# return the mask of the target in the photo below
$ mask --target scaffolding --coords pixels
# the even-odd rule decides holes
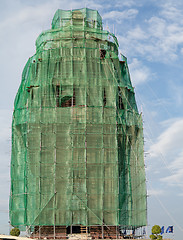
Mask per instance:
[[[118,59],[118,44],[117,37],[102,28],[102,20],[98,12],[90,9],[85,8],[71,11],[57,10],[52,22],[52,29],[42,32],[36,42],[36,54],[29,59],[23,71],[21,84],[15,99],[12,127],[11,187],[10,202],[10,214],[11,224],[22,229],[26,228],[38,234],[40,238],[47,227],[55,237],[57,232],[63,233],[72,232],[74,226],[86,227],[87,231],[100,228],[102,236],[110,229],[120,235],[120,229],[134,229],[146,225],[146,188],[143,149],[143,135],[142,116],[138,112],[133,88],[131,82],[126,58]]]

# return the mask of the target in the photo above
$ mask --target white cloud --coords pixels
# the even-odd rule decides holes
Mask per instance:
[[[138,13],[138,10],[134,9],[126,9],[128,10],[120,11],[114,11],[108,12],[104,14],[103,14],[102,18],[104,19],[102,20],[109,19],[113,19],[111,20],[118,22],[116,23],[120,23],[124,20],[128,19],[135,18]]]
[[[128,36],[130,39],[143,40],[148,39],[148,37],[146,33],[147,32],[144,32],[140,26],[136,26],[135,28],[128,31]]]
[[[165,2],[161,5],[162,9],[160,12],[160,15],[167,19],[167,20],[174,21],[182,22],[183,21],[182,19],[182,15],[181,8],[178,8],[179,6],[178,2],[172,1],[167,1],[165,4]]]
[[[42,3],[37,4],[36,7],[33,5],[25,5],[20,4],[18,0],[16,0],[17,4],[17,8],[16,8],[9,12],[4,20],[0,22],[0,30],[4,30],[7,28],[17,28],[23,29],[24,27],[28,28],[27,24],[31,26],[41,27],[50,28],[51,24],[51,21],[57,9],[61,9],[68,10],[87,7],[90,8],[99,10],[103,7],[101,4],[91,0],[71,1],[64,0],[60,1],[58,0],[46,1]],[[30,32],[30,29],[26,29],[29,30]]]
[[[0,29],[1,31],[7,28],[13,29],[17,29],[17,27],[21,29],[22,29],[27,26],[27,24],[31,25],[34,24],[37,26],[42,25],[43,22],[47,19],[48,22],[48,17],[51,17],[55,8],[57,4],[56,5],[49,3],[44,3],[46,4],[39,5],[35,8],[34,6],[26,6],[19,9],[16,9],[16,11],[14,11],[3,20],[5,21],[1,21],[0,25]]]
[[[120,8],[125,7],[131,7],[135,5],[137,5],[137,3],[133,0],[122,0],[124,1],[119,0],[121,1],[116,1],[114,2],[115,6],[116,7]]]
[[[102,4],[98,3],[95,1],[87,0],[89,1],[82,0],[84,1],[80,1],[82,2],[82,7],[86,7],[85,6],[92,9],[97,10],[103,9],[104,6]]]
[[[165,195],[165,191],[161,189],[148,189],[147,194],[150,196],[164,196]]]
[[[178,119],[180,120],[177,120],[170,126],[158,137],[158,141],[153,145],[151,146],[149,150],[152,156],[158,156],[160,153],[165,156],[169,156],[170,153],[176,151],[176,152],[182,150],[183,136],[183,119]]]
[[[133,61],[129,64],[130,73],[132,81],[134,85],[137,85],[149,80],[151,78],[151,74],[149,69],[147,68],[149,67],[144,66],[142,62],[141,62],[135,58],[131,60]]]
[[[177,55],[177,49],[179,45],[179,44],[183,44],[183,26],[180,24],[173,22],[170,23],[165,19],[158,17],[152,17],[148,22],[149,28],[148,33],[149,31],[149,38],[151,38],[155,48],[160,51],[157,54],[158,58],[162,53],[164,57],[166,55],[165,54],[172,59],[176,59]]]
[[[169,5],[165,4],[165,7],[163,4],[159,6],[159,12],[155,15],[148,18],[144,18],[140,25],[137,20],[138,26],[134,21],[133,29],[131,25],[122,35],[119,36],[119,41],[120,45],[125,49],[125,53],[127,53],[128,57],[133,54],[133,56],[136,55],[142,56],[149,61],[170,63],[170,61],[177,60],[182,48],[183,44],[183,12],[179,10],[177,6],[170,7]],[[138,15],[134,15],[135,18]]]
[[[166,183],[167,184],[172,186],[177,185],[181,186],[183,190],[183,149],[182,151],[171,163],[170,161],[169,167],[171,174],[172,175],[162,178],[161,177],[161,181]]]
[[[149,151],[151,154],[152,159],[157,159],[162,161],[165,167],[166,172],[166,176],[162,177],[161,181],[167,184],[172,186],[175,185],[183,187],[183,119],[174,119],[174,120],[173,124],[171,119],[169,122],[169,125],[162,134],[158,137],[157,142],[150,147]],[[167,126],[168,122],[165,123]]]
[[[178,170],[173,174],[169,176],[162,178],[161,177],[161,181],[165,183],[170,186],[177,186],[181,187],[182,191],[183,189],[183,169],[180,169]]]
[[[183,150],[178,156],[170,165],[171,168],[176,170],[179,169],[177,170],[182,170],[183,168]],[[183,173],[182,176],[183,178]]]

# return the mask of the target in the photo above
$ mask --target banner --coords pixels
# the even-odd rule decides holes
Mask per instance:
[[[173,233],[173,226],[168,226],[167,231],[166,229],[166,233]]]

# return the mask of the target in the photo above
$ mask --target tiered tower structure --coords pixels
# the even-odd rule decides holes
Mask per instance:
[[[146,188],[143,151],[143,135],[142,118],[138,111],[130,78],[127,62],[125,56],[119,61],[118,52],[118,41],[114,35],[103,29],[101,17],[97,11],[85,8],[71,11],[57,10],[52,22],[52,29],[41,33],[36,42],[36,53],[28,60],[22,75],[22,81],[15,100],[12,127],[11,191],[10,198],[10,214],[11,224],[22,229],[26,227],[32,231],[40,237],[52,236],[61,238],[65,234],[83,231],[88,231],[94,238],[103,237],[111,237],[115,234],[121,235],[120,229],[134,229],[146,225]]]

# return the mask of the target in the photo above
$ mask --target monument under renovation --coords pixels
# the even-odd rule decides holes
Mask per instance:
[[[10,215],[11,225],[18,227],[23,230],[27,229],[35,236],[41,238],[63,238],[72,233],[87,232],[94,238],[122,238],[122,232],[126,229],[135,229],[146,225],[146,188],[143,151],[143,135],[142,118],[138,111],[130,78],[127,62],[125,56],[119,61],[118,52],[118,42],[115,36],[102,28],[102,19],[97,11],[85,8],[71,11],[57,10],[53,19],[51,30],[45,31],[39,36],[36,42],[36,54],[29,59],[23,71],[21,84],[15,99],[12,128],[11,190],[10,199]]]

